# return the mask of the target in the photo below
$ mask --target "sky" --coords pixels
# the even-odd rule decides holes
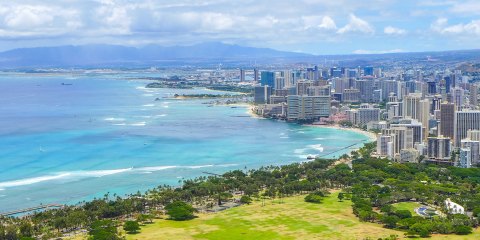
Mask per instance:
[[[100,44],[115,44],[139,47],[151,44],[168,46],[179,45],[190,45],[205,42],[221,42],[246,46],[274,48],[280,50],[318,54],[384,53],[476,49],[480,48],[480,0],[269,0],[135,0],[17,0],[13,1],[1,0],[0,5],[0,51],[16,48],[67,45]]]

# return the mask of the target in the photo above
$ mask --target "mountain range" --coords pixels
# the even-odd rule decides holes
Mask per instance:
[[[152,63],[168,63],[172,61],[189,61],[230,60],[246,60],[280,58],[299,58],[313,56],[306,54],[272,50],[274,49],[248,47],[219,43],[204,43],[190,46],[172,46],[168,47],[155,45],[150,45],[139,48],[116,45],[91,45],[24,48],[14,49],[0,53],[0,67],[15,67],[80,66],[117,65],[117,66],[133,64],[134,65]]]
[[[314,63],[320,63],[324,61],[332,61],[343,66],[362,66],[393,61],[434,61],[480,61],[480,50],[470,50],[427,52],[399,53],[378,54],[318,55],[281,51],[265,48],[248,47],[237,45],[212,42],[186,46],[170,46],[148,45],[140,48],[117,45],[102,44],[98,45],[62,46],[27,48],[21,48],[0,52],[0,68],[70,67],[128,67],[151,66],[173,66],[194,65],[211,66],[222,63],[234,66],[251,66],[256,63],[263,64],[286,63],[293,63],[304,62],[309,64]]]

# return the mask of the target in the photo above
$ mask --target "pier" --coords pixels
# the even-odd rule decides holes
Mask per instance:
[[[66,205],[58,204],[49,204],[45,205],[41,205],[29,208],[16,210],[3,213],[0,213],[0,216],[12,216],[18,214],[26,213],[41,210],[47,210],[51,208],[62,208]]]

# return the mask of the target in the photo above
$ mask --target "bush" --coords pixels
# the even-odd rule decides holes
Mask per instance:
[[[316,203],[321,203],[323,199],[322,197],[313,193],[312,193],[310,194],[309,194],[304,198],[305,202]]]
[[[395,210],[395,215],[399,217],[401,219],[410,218],[412,217],[412,213],[408,210],[397,210],[396,212]]]
[[[384,215],[381,220],[385,227],[388,228],[396,228],[397,224],[398,221],[400,220],[399,217],[390,215]]]
[[[459,235],[467,235],[471,233],[472,233],[472,227],[464,225],[456,225],[458,226],[454,226],[454,232]]]
[[[132,234],[132,233],[136,233],[140,230],[140,226],[138,222],[136,221],[126,221],[123,228],[126,232]]]
[[[249,197],[250,196],[244,195],[240,198],[240,202],[243,204],[250,204],[252,201],[253,200]]]
[[[196,211],[192,206],[182,201],[176,201],[166,205],[165,209],[170,218],[170,219],[180,221],[192,219],[195,217],[193,213]]]
[[[385,205],[380,208],[380,210],[381,212],[389,214],[395,212],[396,208],[389,204],[387,205]]]

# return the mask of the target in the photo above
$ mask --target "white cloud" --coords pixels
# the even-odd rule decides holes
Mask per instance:
[[[333,30],[337,29],[337,27],[335,21],[329,16],[303,16],[302,18],[304,25],[304,30],[313,29],[329,30]]]
[[[406,30],[404,29],[394,27],[390,26],[388,26],[384,28],[384,33],[390,35],[402,35],[406,34]]]
[[[480,12],[480,2],[477,0],[473,1],[468,1],[466,2],[458,1],[454,3],[452,8],[451,9],[452,12],[457,13],[468,13],[479,14]]]
[[[318,25],[319,28],[324,29],[330,30],[332,29],[336,29],[337,27],[334,21],[331,17],[327,16],[324,16],[320,25]]]
[[[473,20],[468,23],[461,23],[452,25],[448,25],[448,19],[446,18],[440,18],[435,21],[435,22],[431,24],[431,29],[435,32],[442,34],[446,34],[475,35],[480,35],[480,20]]]
[[[374,28],[366,21],[360,18],[359,18],[352,14],[350,14],[350,16],[349,23],[343,27],[336,32],[342,34],[352,32],[366,33],[370,33],[370,34],[374,33]]]

